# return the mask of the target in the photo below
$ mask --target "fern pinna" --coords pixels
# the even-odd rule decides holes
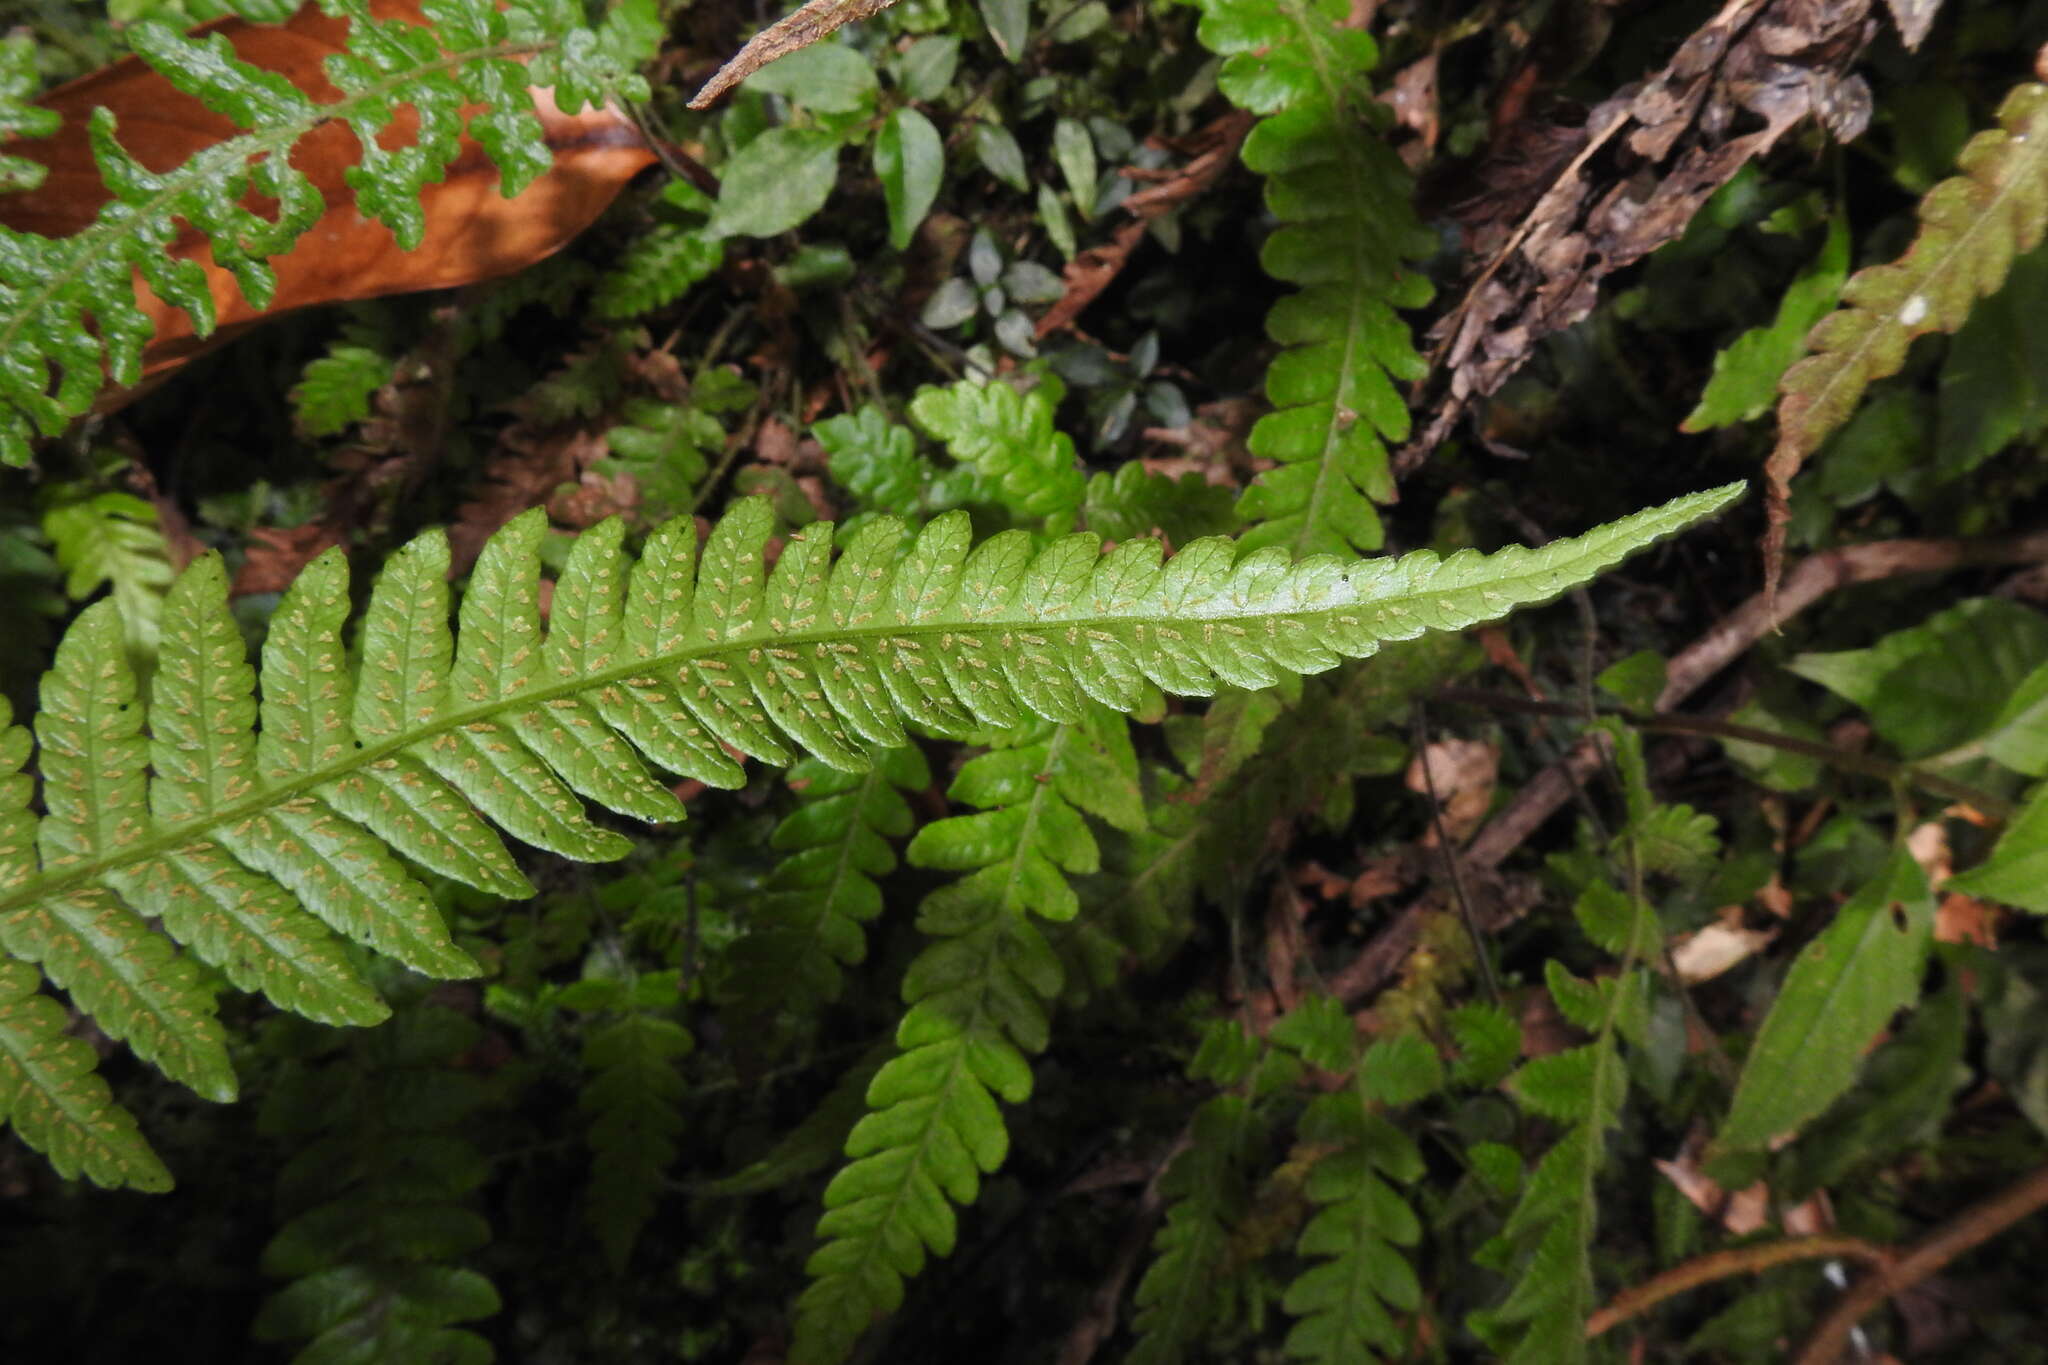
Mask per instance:
[[[134,385],[153,326],[134,298],[132,276],[191,318],[200,337],[213,331],[217,303],[197,262],[171,252],[187,228],[205,237],[214,260],[257,308],[268,307],[277,279],[266,260],[288,251],[324,212],[323,196],[289,155],[303,137],[330,121],[346,121],[360,148],[359,162],[345,173],[359,212],[386,224],[406,251],[418,247],[425,225],[420,193],[456,159],[466,130],[496,165],[507,197],[526,187],[553,164],[528,89],[547,85],[562,111],[572,113],[615,93],[644,100],[647,85],[629,70],[630,49],[643,45],[653,20],[645,5],[624,5],[601,34],[581,26],[581,7],[570,0],[421,0],[428,26],[375,16],[372,0],[319,0],[324,12],[349,24],[346,50],[326,57],[323,70],[341,98],[317,101],[282,76],[239,59],[221,34],[194,39],[152,19],[130,25],[125,34],[135,54],[179,90],[246,129],[163,173],[152,172],[121,146],[113,114],[99,108],[91,124],[92,153],[111,196],[90,226],[57,239],[0,227],[0,464],[27,464],[34,435],[54,436],[90,407],[105,382]],[[0,98],[0,126],[46,137],[55,120]],[[379,141],[400,105],[418,114],[416,135],[396,147]],[[258,196],[274,205],[269,217],[244,203]]]
[[[451,631],[447,539],[432,531],[393,556],[371,591],[352,667],[341,641],[349,597],[346,561],[332,550],[311,564],[280,602],[262,651],[260,704],[218,557],[202,557],[170,589],[157,673],[146,705],[139,696],[113,603],[87,607],[61,642],[34,724],[42,791],[37,810],[28,732],[0,717],[0,1112],[65,1174],[154,1189],[169,1181],[28,964],[140,1055],[205,1096],[226,1100],[236,1088],[203,960],[233,984],[318,1021],[369,1024],[388,1012],[336,939],[337,932],[431,976],[475,971],[402,858],[498,895],[531,893],[493,826],[537,847],[586,861],[621,857],[630,842],[590,821],[583,799],[639,820],[678,820],[684,810],[645,763],[726,787],[743,776],[726,747],[779,765],[805,749],[834,768],[859,771],[918,731],[953,736],[1055,723],[1027,744],[1081,744],[1103,709],[1131,712],[1158,688],[1191,696],[1318,671],[1429,629],[1458,629],[1549,598],[1735,499],[1733,486],[1688,496],[1543,549],[1347,561],[1199,540],[1169,558],[1148,538],[1103,551],[1095,536],[1070,534],[1035,552],[1021,530],[972,546],[965,513],[941,515],[914,534],[895,518],[873,518],[837,544],[830,523],[792,533],[766,567],[773,517],[765,500],[741,500],[698,545],[688,519],[659,528],[632,560],[617,521],[585,531],[568,554],[542,625],[538,510],[511,521],[483,550]],[[1001,1155],[1002,1126],[988,1094],[1018,1095],[1029,1080],[1020,1052],[989,1046],[959,1009],[976,1009],[1026,1052],[1017,1024],[1054,992],[1026,916],[1072,912],[1028,862],[978,871],[924,911],[936,954],[914,974],[906,1047],[961,1029],[964,1045],[942,1054],[958,1110],[919,1139],[931,1178],[885,1210],[872,1245],[888,1248],[890,1277],[944,1242],[946,1212]],[[975,799],[1014,819],[1061,822],[1072,791],[991,771]],[[968,855],[931,832],[911,855],[965,868]],[[980,973],[986,999],[954,1008],[955,971]],[[885,1074],[891,1086],[929,1095],[935,1078],[912,1067]],[[848,1302],[885,1307],[889,1281],[866,1276]]]
[[[287,1219],[263,1251],[263,1271],[288,1282],[266,1300],[251,1329],[261,1342],[306,1342],[294,1359],[300,1365],[336,1360],[485,1362],[492,1358],[487,1340],[459,1325],[495,1315],[501,1307],[497,1288],[467,1262],[491,1240],[491,1227],[474,1205],[491,1167],[464,1127],[492,1098],[489,1080],[454,1063],[483,1036],[476,1022],[428,997],[432,983],[389,973],[396,1011],[385,1028],[342,1034],[283,1017],[268,1021],[269,1043],[285,1062],[263,1106],[262,1129],[296,1151],[277,1179],[277,1204]]]
[[[1280,462],[1246,491],[1239,505],[1253,544],[1277,544],[1301,553],[1370,551],[1383,542],[1375,501],[1391,501],[1393,480],[1386,443],[1407,439],[1410,414],[1393,381],[1419,379],[1426,368],[1395,308],[1420,308],[1432,296],[1428,280],[1410,265],[1433,254],[1436,242],[1415,217],[1406,170],[1374,131],[1387,120],[1363,77],[1378,61],[1376,45],[1366,32],[1342,26],[1353,8],[1345,0],[1201,0],[1200,42],[1226,59],[1218,77],[1219,89],[1239,107],[1264,116],[1245,141],[1244,164],[1267,177],[1266,203],[1280,223],[1260,251],[1266,273],[1301,288],[1274,306],[1266,322],[1271,338],[1288,348],[1267,371],[1267,394],[1276,409],[1256,424],[1247,443],[1254,453]]]

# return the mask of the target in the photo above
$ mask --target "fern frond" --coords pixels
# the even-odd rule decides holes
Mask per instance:
[[[1960,175],[1937,184],[1919,204],[1919,234],[1899,260],[1857,272],[1841,289],[1842,307],[1821,320],[1806,341],[1811,354],[1788,370],[1780,384],[1777,442],[1766,465],[1771,521],[1765,546],[1772,582],[1782,553],[1790,481],[1806,458],[1850,416],[1868,385],[1897,372],[1914,337],[1959,329],[1978,299],[1998,290],[2016,257],[2039,243],[2048,229],[2048,86],[2026,82],[2010,92],[1998,112],[1998,127],[1976,134],[1959,155]]]
[[[997,496],[976,468],[969,466],[941,470],[931,459],[918,453],[915,435],[909,427],[891,421],[880,407],[871,405],[813,424],[812,433],[827,455],[832,478],[855,495],[864,510],[914,518],[965,505],[994,500]]]
[[[300,382],[289,392],[296,424],[306,437],[332,436],[369,417],[371,397],[393,377],[394,358],[382,350],[353,340],[335,344],[305,366]]]
[[[1626,1015],[1641,1008],[1646,980],[1640,971],[1591,983],[1578,981],[1553,963],[1549,974],[1553,997],[1566,1017],[1596,1033],[1592,1042],[1527,1062],[1508,1085],[1526,1109],[1569,1126],[1529,1175],[1517,1204],[1500,1233],[1477,1253],[1474,1259],[1513,1277],[1514,1286],[1499,1307],[1470,1315],[1471,1328],[1513,1365],[1564,1365],[1585,1360],[1584,1324],[1596,1304],[1590,1253],[1598,1225],[1596,1182],[1605,1163],[1607,1132],[1618,1124],[1628,1081],[1618,1039]]]
[[[247,130],[158,175],[122,148],[112,114],[99,109],[90,127],[94,153],[112,197],[88,228],[60,240],[0,228],[0,464],[26,464],[33,434],[54,435],[89,407],[108,376],[121,385],[135,384],[151,325],[131,292],[135,271],[162,300],[189,313],[200,336],[213,330],[214,303],[199,264],[169,255],[184,224],[206,237],[214,258],[255,306],[266,307],[277,282],[266,260],[288,250],[324,210],[321,194],[289,158],[300,138],[328,121],[345,121],[362,147],[361,161],[345,173],[360,212],[386,224],[404,249],[416,248],[425,230],[420,193],[457,155],[464,126],[499,168],[502,192],[513,196],[552,164],[527,92],[532,84],[551,85],[558,105],[571,114],[611,90],[645,99],[645,84],[618,65],[613,48],[578,26],[576,8],[559,0],[517,0],[504,10],[486,0],[434,0],[426,6],[433,28],[371,17],[367,0],[321,0],[327,12],[350,23],[347,50],[328,57],[324,71],[341,98],[318,103],[279,75],[240,60],[222,35],[192,39],[151,20],[126,30],[135,54],[177,88]],[[418,134],[404,146],[385,147],[378,138],[400,105],[417,111]],[[245,206],[250,199],[274,201],[273,217]]]
[[[72,1179],[81,1174],[103,1185],[158,1191],[170,1189],[171,1177],[145,1143],[131,1116],[114,1102],[95,1068],[91,1044],[68,1033],[64,1011],[37,991],[39,975],[25,963],[0,956],[0,1115],[28,1144],[44,1152],[61,1175]],[[29,755],[28,733],[11,725],[11,707],[0,696],[0,882],[32,860],[36,821],[28,808],[33,784],[21,771]]]
[[[1130,926],[1123,934],[1133,952],[1149,957],[1167,942],[1176,941],[1198,898],[1224,905],[1257,866],[1274,820],[1312,812],[1376,761],[1371,736],[1400,721],[1414,696],[1453,675],[1466,646],[1452,637],[1432,635],[1384,649],[1370,659],[1317,679],[1291,698],[1283,688],[1257,693],[1225,692],[1199,717],[1174,717],[1167,734],[1182,767],[1158,772],[1166,794],[1150,811],[1150,827],[1122,849],[1110,903],[1090,910]]]
[[[578,1103],[592,1118],[589,1139],[594,1158],[586,1217],[601,1239],[613,1269],[623,1271],[642,1227],[652,1214],[668,1169],[676,1154],[675,1138],[684,1125],[681,1110],[684,1082],[674,1063],[695,1047],[690,1033],[674,1020],[645,1009],[637,1009],[592,1030],[584,1040],[583,1065],[591,1075]],[[666,988],[672,997],[675,991],[672,972]]]
[[[666,403],[651,399],[628,399],[620,414],[624,421],[604,433],[611,455],[601,467],[605,472],[629,474],[638,486],[643,514],[649,509],[666,508],[670,514],[690,506],[710,466],[707,454],[722,449],[727,433],[715,416],[690,403]]]
[[[571,353],[562,365],[530,388],[522,401],[525,410],[541,422],[550,424],[597,417],[617,402],[624,387],[628,362],[635,351],[649,344],[644,330],[638,328],[627,328],[604,336]]]
[[[667,306],[723,264],[725,238],[714,236],[702,227],[660,226],[633,241],[613,270],[600,279],[593,304],[599,318],[626,319]]]
[[[1051,532],[1069,529],[1086,495],[1086,481],[1077,462],[1071,438],[1054,428],[1054,416],[1065,386],[1048,375],[1026,393],[1001,380],[965,379],[941,388],[925,388],[912,399],[909,415],[928,432],[944,441],[955,461],[976,471],[1007,507]]]
[[[926,1254],[949,1255],[956,1235],[952,1204],[970,1205],[978,1195],[980,1176],[994,1171],[1006,1156],[1008,1137],[995,1098],[1021,1104],[1032,1090],[1028,1056],[1045,1048],[1049,1033],[1048,1007],[1064,984],[1060,960],[1030,916],[1065,922],[1079,910],[1065,874],[1095,871],[1098,848],[1073,797],[1090,779],[1089,749],[1082,724],[1052,726],[1038,722],[963,766],[949,794],[983,810],[934,822],[920,830],[907,852],[914,865],[968,873],[924,900],[917,927],[933,940],[909,966],[902,989],[909,1008],[896,1032],[900,1054],[882,1067],[868,1090],[869,1114],[854,1128],[845,1148],[852,1161],[829,1185],[818,1233],[826,1242],[808,1263],[813,1283],[801,1299],[792,1360],[820,1363],[842,1359],[876,1314],[894,1311],[902,1299],[902,1281],[920,1272]],[[1097,726],[1124,724],[1095,706],[1089,718]]]
[[[470,1195],[486,1178],[486,1162],[458,1127],[485,1099],[484,1081],[454,1064],[480,1037],[475,1023],[440,1006],[410,1002],[382,1029],[354,1034],[341,1054],[321,1064],[305,1059],[287,1069],[269,1097],[263,1120],[267,1133],[294,1140],[296,1153],[279,1177],[278,1200],[291,1217],[263,1251],[264,1272],[293,1281],[264,1302],[251,1333],[265,1342],[311,1341],[293,1358],[302,1365],[341,1360],[483,1362],[492,1358],[486,1341],[456,1324],[494,1315],[501,1305],[490,1280],[458,1262],[490,1241],[490,1225],[473,1209]],[[320,1048],[316,1032],[300,1056]]]
[[[58,131],[62,119],[53,111],[38,108],[30,103],[41,85],[35,42],[26,32],[15,32],[0,41],[0,142],[49,137]],[[33,160],[0,154],[0,193],[34,189],[47,178],[47,168]]]
[[[1296,1244],[1298,1255],[1319,1261],[1290,1284],[1283,1300],[1285,1310],[1299,1318],[1285,1345],[1291,1358],[1341,1365],[1402,1357],[1409,1342],[1393,1321],[1392,1312],[1413,1313],[1423,1300],[1414,1270],[1400,1248],[1420,1241],[1421,1223],[1394,1184],[1413,1184],[1424,1172],[1423,1161],[1411,1138],[1368,1108],[1356,1087],[1317,1099],[1301,1125],[1303,1141],[1339,1143],[1341,1149],[1315,1163],[1305,1193],[1319,1208]]]
[[[138,669],[146,670],[154,665],[161,634],[164,594],[173,577],[167,542],[160,528],[156,507],[132,494],[113,490],[94,492],[81,483],[50,488],[42,497],[42,527],[66,576],[66,595],[83,602],[106,585],[118,610],[131,661]]]
[[[1154,1245],[1158,1254],[1136,1289],[1134,1326],[1138,1339],[1128,1358],[1131,1365],[1174,1365],[1211,1325],[1220,1309],[1217,1278],[1229,1249],[1231,1230],[1247,1208],[1250,1192],[1244,1165],[1248,1152],[1265,1127],[1249,1097],[1233,1093],[1214,1096],[1198,1110],[1190,1130],[1191,1145],[1178,1157],[1159,1185],[1162,1196],[1172,1201]]]
[[[1246,491],[1238,507],[1252,545],[1284,545],[1292,554],[1361,552],[1379,548],[1383,534],[1373,502],[1391,500],[1393,482],[1385,443],[1405,440],[1411,419],[1393,381],[1420,379],[1426,368],[1395,308],[1419,308],[1432,296],[1426,277],[1410,266],[1436,250],[1412,208],[1409,176],[1375,131],[1386,119],[1364,79],[1379,57],[1368,34],[1341,26],[1352,10],[1345,0],[1201,0],[1200,42],[1226,59],[1218,83],[1226,98],[1263,118],[1243,144],[1244,163],[1267,178],[1266,203],[1281,224],[1261,248],[1266,272],[1301,289],[1275,306],[1266,320],[1270,337],[1287,348],[1267,372],[1267,394],[1276,409],[1253,427],[1248,448],[1281,463]]]
[[[919,749],[908,746],[876,754],[874,767],[866,773],[844,773],[816,759],[806,759],[791,770],[790,784],[801,789],[801,805],[777,826],[770,845],[783,853],[763,895],[753,906],[746,934],[733,947],[731,975],[743,1012],[756,1015],[781,1006],[804,1018],[840,995],[843,966],[860,963],[867,953],[863,926],[883,911],[882,891],[874,880],[897,867],[888,839],[909,836],[916,820],[900,792],[921,791],[932,783],[929,769]]]
[[[1084,514],[1087,528],[1114,542],[1159,531],[1170,543],[1182,544],[1205,535],[1229,534],[1238,525],[1231,488],[1207,482],[1200,473],[1188,472],[1176,479],[1147,470],[1141,462],[1131,461],[1113,471],[1094,474],[1088,481]]]
[[[391,853],[493,894],[532,894],[490,826],[569,858],[622,857],[631,842],[590,822],[583,799],[638,820],[679,820],[683,807],[642,763],[728,787],[741,778],[724,745],[767,762],[790,763],[794,746],[851,772],[906,741],[905,723],[955,735],[1032,718],[1081,724],[1097,703],[1127,713],[1159,688],[1191,695],[1320,670],[1430,629],[1455,630],[1549,598],[1734,499],[1733,487],[1690,496],[1544,548],[1353,562],[1261,551],[1234,563],[1229,541],[1200,540],[1168,560],[1155,540],[1131,540],[1105,556],[1093,536],[1066,536],[1033,555],[1025,532],[1003,532],[972,551],[966,514],[946,513],[908,542],[901,522],[872,520],[834,558],[830,523],[791,535],[770,573],[762,565],[774,520],[764,500],[742,500],[711,532],[698,562],[689,520],[663,526],[629,565],[615,520],[579,537],[555,586],[545,635],[539,615],[541,511],[516,517],[485,546],[451,634],[447,537],[430,532],[393,555],[372,591],[353,672],[340,641],[349,588],[338,552],[317,558],[279,603],[264,650],[259,713],[215,556],[181,577],[166,608],[179,621],[145,717],[110,602],[87,608],[60,646],[37,719],[46,815],[0,866],[0,947],[36,963],[113,1034],[204,1094],[229,1095],[233,1083],[205,987],[144,916],[242,983],[317,1018],[364,1022],[381,1008],[341,967],[313,919],[431,976],[472,973],[431,900]],[[1002,903],[1067,904],[1031,863]],[[1015,918],[983,935],[989,951],[1038,952]]]

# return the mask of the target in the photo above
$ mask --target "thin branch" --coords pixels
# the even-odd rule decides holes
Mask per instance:
[[[1884,541],[1818,553],[1801,562],[1780,584],[1774,604],[1767,593],[1757,593],[1672,660],[1667,672],[1667,685],[1656,703],[1660,710],[1670,709],[1755,643],[1828,593],[1847,586],[1912,574],[1946,572],[1963,568],[2048,562],[2048,531],[1995,540],[1902,540]]]
[[[1425,708],[1419,701],[1414,709],[1412,742],[1417,762],[1422,770],[1438,846],[1444,860],[1456,904],[1469,939],[1477,970],[1488,1001],[1498,1006],[1501,999],[1500,989],[1491,963],[1488,943],[1466,889],[1460,865],[1461,855],[1445,824],[1443,804],[1438,793],[1428,749],[1428,732]]]
[[[1141,1256],[1151,1242],[1165,1203],[1160,1188],[1165,1173],[1193,1142],[1193,1124],[1191,1119],[1156,1163],[1140,1197],[1135,1214],[1112,1265],[1069,1332],[1057,1359],[1059,1365],[1088,1365],[1097,1350],[1117,1329],[1124,1290]]]
[[[1669,712],[1764,637],[1835,589],[1910,574],[1952,571],[1960,568],[2048,561],[2048,530],[2001,540],[1892,540],[1824,552],[1809,557],[1781,582],[1774,598],[1765,592],[1753,596],[1669,662],[1666,687],[1657,699],[1657,711]],[[1511,803],[1474,838],[1466,853],[1469,866],[1497,867],[1570,797],[1573,779],[1584,779],[1600,762],[1591,741],[1581,741],[1570,754],[1526,783]]]
[[[1905,575],[1998,565],[2048,562],[2048,530],[1999,540],[1893,540],[1823,552],[1809,557],[1782,581],[1774,597],[1759,592],[1669,661],[1666,686],[1656,702],[1659,713],[1675,708],[1762,638],[1831,592],[1843,587]],[[1464,852],[1464,868],[1485,872],[1497,868],[1572,796],[1575,786],[1601,764],[1597,737],[1589,736],[1525,784],[1502,812],[1478,832]],[[1432,905],[1426,896],[1410,904],[1330,980],[1330,989],[1342,1000],[1353,1003],[1383,986],[1412,952]]]
[[[2002,1191],[1962,1211],[1898,1258],[1885,1263],[1857,1283],[1814,1329],[1795,1360],[1795,1365],[1836,1365],[1852,1330],[1863,1317],[1888,1299],[1934,1275],[1954,1259],[2048,1205],[2048,1166],[2044,1166]]]
[[[805,5],[760,32],[722,66],[688,104],[689,109],[703,110],[760,68],[777,59],[822,40],[843,25],[868,18],[893,4],[896,0],[810,0]]]
[[[1586,1321],[1585,1336],[1592,1339],[1678,1294],[1736,1275],[1754,1274],[1800,1260],[1834,1258],[1855,1260],[1883,1268],[1894,1256],[1887,1249],[1859,1238],[1839,1235],[1819,1235],[1727,1248],[1695,1257],[1619,1294]]]
[[[1641,712],[1622,707],[1600,707],[1599,714],[1615,716],[1634,728],[1655,733],[1691,734],[1749,743],[1811,758],[1835,768],[1891,783],[1914,785],[1936,795],[1969,804],[1986,816],[2000,820],[2008,819],[2017,811],[2014,804],[2001,796],[1944,777],[1925,768],[1769,730],[1707,717]],[[1436,689],[1437,700],[1494,710],[1579,718],[1583,713],[1578,707],[1474,688],[1448,687]]]

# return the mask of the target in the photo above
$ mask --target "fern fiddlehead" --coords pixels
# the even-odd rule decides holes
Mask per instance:
[[[499,895],[531,891],[491,826],[570,858],[617,858],[629,843],[589,821],[583,798],[637,819],[679,819],[681,803],[648,776],[643,760],[721,786],[741,780],[724,746],[779,764],[798,747],[839,768],[862,769],[874,749],[902,746],[908,724],[951,736],[1036,718],[1079,724],[1094,706],[1133,711],[1154,686],[1186,695],[1318,671],[1429,629],[1457,629],[1548,598],[1733,500],[1736,486],[1686,497],[1546,548],[1349,562],[1263,550],[1238,559],[1228,540],[1197,541],[1169,559],[1155,540],[1128,541],[1106,555],[1091,535],[1065,536],[1034,554],[1024,532],[1004,532],[970,550],[967,515],[950,512],[912,536],[893,518],[871,521],[836,551],[829,523],[794,534],[765,571],[772,517],[764,500],[743,500],[714,527],[697,557],[690,522],[666,525],[630,563],[616,522],[580,536],[555,586],[547,630],[539,616],[541,513],[516,518],[485,547],[451,633],[445,536],[429,532],[391,558],[370,596],[356,669],[344,663],[347,568],[335,551],[314,562],[281,601],[263,652],[259,708],[217,558],[203,558],[172,587],[157,681],[146,708],[138,700],[111,602],[87,608],[61,644],[37,718],[44,814],[31,811],[27,737],[0,716],[0,947],[37,964],[110,1032],[200,1092],[226,1098],[234,1088],[207,987],[144,917],[161,917],[171,936],[285,1007],[337,1022],[380,1018],[383,1006],[327,947],[333,929],[433,976],[474,970],[395,853]],[[75,1079],[25,1134],[59,1157],[122,1132]],[[33,1009],[0,1046],[8,1095],[33,1082],[26,1057],[48,1040]],[[130,1157],[69,1168],[115,1174],[147,1164]]]

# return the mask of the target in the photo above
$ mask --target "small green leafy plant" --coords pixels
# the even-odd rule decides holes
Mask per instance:
[[[350,0],[325,105],[179,28],[214,0],[122,0],[103,15],[38,6],[0,50],[0,125],[40,135],[35,90],[133,50],[243,130],[185,166],[142,170],[105,115],[94,133],[112,202],[71,239],[0,239],[0,456],[0,584],[0,1186],[25,1214],[0,1231],[0,1351],[238,1359],[251,1339],[307,1362],[637,1359],[1247,1361],[1763,1359],[1806,1332],[1805,1365],[1838,1357],[1843,1315],[1931,1260],[1984,1310],[1933,1347],[1867,1315],[1874,1349],[2027,1355],[2048,1087],[2048,636],[2036,566],[2048,305],[2038,88],[2012,67],[2039,16],[1980,6],[1851,71],[1849,45],[1805,51],[1783,5],[1691,42],[1652,80],[1637,64],[1674,46],[1664,19],[1512,4],[1462,16],[1403,1],[816,1],[778,31],[808,38],[710,101],[689,98],[740,22],[730,7],[432,0],[411,20]],[[659,161],[563,252],[509,279],[282,318],[110,417],[88,412],[140,356],[134,279],[208,323],[187,255],[204,238],[252,300],[318,210],[291,159],[309,129],[342,119],[368,148],[349,183],[403,241],[466,128],[512,190],[547,166],[527,106],[536,83],[563,104],[623,99]],[[1626,207],[1752,145],[1744,74],[1768,57],[1772,91],[1875,92],[1878,131],[1841,163],[1818,132],[1752,164],[1437,450],[1390,453],[1436,396],[1415,328],[1449,315],[1480,331],[1531,261],[1574,298],[1578,239],[1558,187]],[[1773,599],[1757,577],[1733,478],[1777,450],[1798,569]],[[1639,128],[1549,127],[1599,90]],[[397,104],[421,115],[419,138],[375,137]]]

